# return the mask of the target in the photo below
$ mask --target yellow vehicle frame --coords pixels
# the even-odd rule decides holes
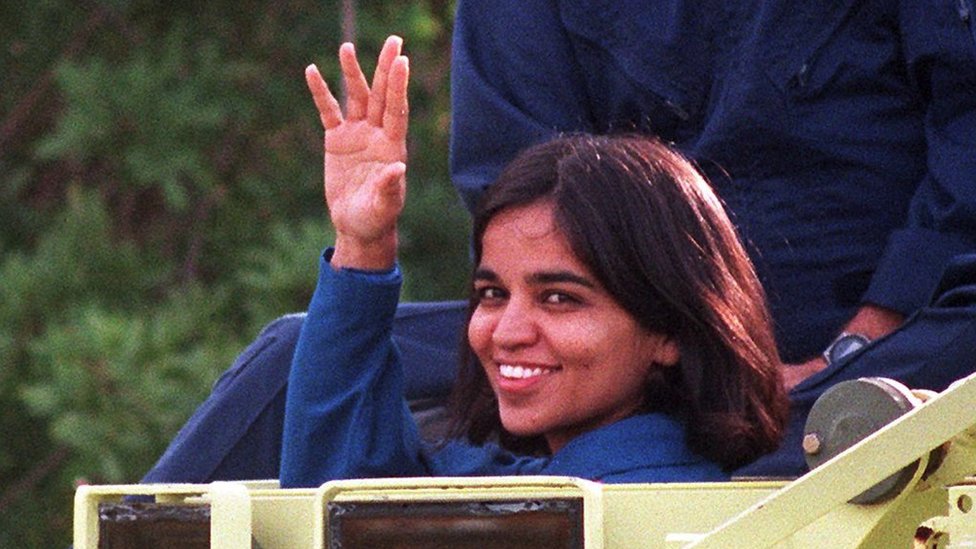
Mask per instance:
[[[263,549],[327,547],[330,505],[425,502],[451,504],[462,502],[577,500],[582,502],[582,541],[585,548],[819,548],[962,547],[971,540],[976,547],[976,480],[967,477],[976,472],[976,378],[975,374],[956,383],[802,477],[789,482],[746,480],[724,483],[694,483],[605,485],[569,477],[514,477],[371,479],[328,482],[317,489],[279,489],[276,482],[220,482],[204,485],[128,485],[79,487],[75,497],[74,540],[75,549],[99,548],[99,506],[132,495],[151,495],[162,505],[210,506],[210,547],[220,549],[259,546]],[[918,461],[908,485],[886,502],[869,505],[849,503],[855,496]],[[941,448],[941,462],[929,464],[934,448]]]

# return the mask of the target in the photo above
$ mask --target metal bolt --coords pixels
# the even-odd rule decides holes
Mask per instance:
[[[810,433],[805,435],[802,442],[802,447],[805,453],[812,455],[818,454],[821,449],[821,441],[816,433]]]

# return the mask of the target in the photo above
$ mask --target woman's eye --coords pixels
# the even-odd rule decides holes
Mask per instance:
[[[558,292],[549,292],[543,296],[543,301],[548,304],[558,305],[565,304],[577,303],[580,301],[569,294]]]
[[[500,288],[491,286],[484,286],[486,287],[475,288],[475,291],[478,301],[485,301],[502,299],[504,296],[504,292]]]

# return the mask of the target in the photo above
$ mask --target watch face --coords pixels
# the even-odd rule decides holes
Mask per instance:
[[[829,352],[829,357],[828,362],[832,364],[839,361],[862,348],[868,344],[868,340],[863,336],[856,334],[844,334],[835,341],[831,346]]]

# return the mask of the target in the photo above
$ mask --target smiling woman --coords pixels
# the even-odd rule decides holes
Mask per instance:
[[[397,221],[404,205],[408,65],[399,38],[391,37],[383,47],[371,87],[361,72],[351,44],[339,50],[349,99],[344,113],[314,66],[305,73],[325,129],[325,193],[336,234],[335,247],[323,253],[319,281],[297,345],[288,385],[281,469],[282,486],[313,486],[332,479],[385,476],[552,474],[611,482],[722,481],[729,470],[777,447],[786,418],[787,404],[763,293],[733,227],[706,182],[684,159],[657,141],[635,137],[566,136],[525,150],[488,189],[474,219],[474,265],[465,359],[454,396],[454,436],[435,448],[424,444],[403,399],[405,374],[390,335],[402,277],[397,266]]]
[[[776,448],[788,407],[778,374],[779,361],[761,286],[732,225],[712,189],[689,162],[660,142],[640,136],[568,135],[531,148],[520,154],[488,189],[476,213],[474,227],[475,274],[468,337],[473,354],[467,360],[454,395],[455,434],[479,443],[496,439],[509,448],[541,454],[555,452],[577,436],[627,417],[664,417],[679,424],[692,451],[730,470]],[[560,375],[534,377],[536,370]]]

